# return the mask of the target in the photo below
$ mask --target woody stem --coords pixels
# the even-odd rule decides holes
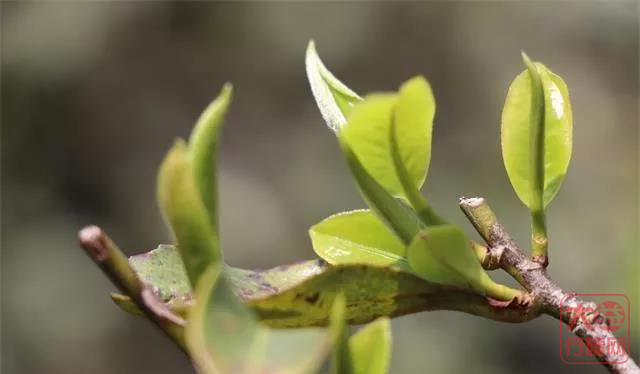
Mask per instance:
[[[572,332],[584,342],[594,355],[611,373],[620,374],[640,374],[640,369],[627,353],[626,349],[611,351],[602,351],[587,343],[591,339],[598,341],[610,341],[616,337],[607,328],[607,321],[593,313],[596,309],[596,304],[584,301],[577,297],[566,293],[550,279],[543,264],[531,260],[511,238],[504,228],[499,222],[484,198],[461,198],[460,203],[461,209],[488,245],[487,256],[494,255],[493,262],[508,273],[530,292],[533,297],[533,303],[539,307],[545,313],[560,320],[571,327]],[[588,310],[592,311],[579,318],[576,314]]]

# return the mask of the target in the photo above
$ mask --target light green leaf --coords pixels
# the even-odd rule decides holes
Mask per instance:
[[[364,101],[355,106],[347,124],[339,134],[340,140],[346,142],[357,157],[368,174],[393,196],[407,198],[403,187],[398,177],[391,153],[391,128],[392,118],[397,99],[397,94],[374,94],[366,97]]]
[[[351,90],[334,76],[325,66],[318,55],[313,41],[310,41],[307,49],[305,62],[307,75],[315,100],[326,123],[330,129],[337,133],[344,126],[350,114],[352,106],[357,102],[361,100],[360,96]]]
[[[389,318],[383,317],[365,326],[352,336],[349,341],[349,347],[353,370],[350,373],[357,374],[384,374],[388,372],[389,365],[391,357],[391,327]]]
[[[164,218],[172,232],[180,252],[191,284],[196,284],[201,274],[211,265],[221,261],[221,255],[217,234],[211,224],[210,218],[201,198],[194,176],[193,166],[184,141],[178,140],[169,152],[162,164],[158,175],[157,190],[158,202]]]
[[[433,209],[426,199],[420,192],[420,188],[424,182],[429,167],[431,148],[431,137],[433,117],[435,112],[435,104],[431,90],[425,79],[421,77],[417,77],[404,84],[401,88],[391,124],[390,138],[391,156],[396,175],[402,187],[404,195],[425,225],[441,225],[447,223]]]
[[[404,83],[400,88],[395,109],[393,115],[393,135],[396,141],[401,163],[408,175],[407,181],[403,183],[403,190],[407,195],[409,190],[419,190],[425,181],[431,157],[431,147],[433,120],[435,113],[435,102],[430,85],[423,76],[418,76]]]
[[[567,87],[563,80],[540,63],[531,68],[539,74],[543,94],[535,93],[541,98],[539,107],[532,110],[532,92],[531,72],[526,70],[518,76],[511,85],[508,92],[502,115],[501,143],[504,162],[510,180],[520,200],[533,211],[548,205],[557,193],[567,171],[572,151],[572,112]],[[543,135],[542,160],[532,159],[531,132],[537,118],[541,118]],[[542,192],[531,184],[535,184],[533,172],[539,166],[543,172]]]
[[[217,234],[218,231],[217,172],[216,168],[217,164],[217,158],[218,142],[224,118],[230,104],[233,90],[231,84],[227,83],[224,86],[220,94],[204,111],[201,115],[192,131],[189,141],[189,149],[193,166],[195,182],[198,188],[204,205],[207,210],[211,224]]]
[[[332,216],[311,227],[309,231],[315,253],[331,264],[369,264],[379,266],[396,266],[400,268],[408,268],[405,256],[405,245],[369,210],[358,210],[349,212],[340,213]]]
[[[347,159],[347,163],[365,201],[376,214],[396,235],[405,245],[409,244],[422,225],[415,212],[399,200],[395,198],[366,171],[358,157],[354,154],[348,142],[341,136],[339,136],[340,145]]]
[[[403,84],[398,94],[376,94],[367,96],[365,100],[355,106],[346,126],[339,134],[349,145],[369,174],[392,195],[407,200],[415,209],[422,199],[419,191],[425,179],[430,158],[431,142],[431,133],[435,106],[430,87],[423,77],[416,77]]]
[[[263,373],[286,374],[313,373],[319,368],[328,355],[331,347],[331,337],[327,329],[311,328],[292,330],[274,330],[258,323],[256,315],[241,302],[233,292],[228,280],[221,273],[219,266],[214,265],[203,276],[196,291],[196,305],[190,312],[185,334],[188,349],[196,367],[201,374],[244,374]]]
[[[410,266],[418,275],[431,282],[452,285],[469,289],[502,300],[512,300],[518,292],[507,287],[494,283],[481,266],[477,258],[470,247],[470,242],[462,230],[452,225],[443,225],[428,228],[423,230],[417,235],[407,250],[407,254]]]

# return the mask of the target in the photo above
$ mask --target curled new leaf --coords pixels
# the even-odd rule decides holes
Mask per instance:
[[[380,266],[394,266],[408,270],[405,254],[406,246],[369,210],[356,210],[358,211],[344,212],[331,216],[310,228],[309,232],[315,252],[323,259],[331,264],[368,264]]]
[[[198,279],[208,266],[221,261],[221,255],[217,233],[212,226],[208,213],[204,205],[194,177],[194,170],[184,141],[178,139],[167,155],[160,168],[157,184],[157,195],[160,208],[178,246],[187,274],[192,285],[197,284]]]
[[[189,149],[193,165],[194,175],[195,181],[200,193],[204,205],[207,210],[212,226],[217,233],[218,227],[217,179],[216,170],[218,141],[223,120],[230,103],[233,90],[231,84],[226,83],[219,95],[203,112],[197,122],[191,134],[189,141]]]
[[[342,128],[347,121],[353,105],[357,102],[361,100],[360,96],[351,90],[334,76],[325,66],[319,57],[316,50],[314,41],[310,41],[307,49],[305,62],[307,75],[311,88],[313,94],[324,120],[330,129],[337,133]]]
[[[415,238],[407,250],[408,261],[414,272],[426,280],[431,282],[452,285],[469,289],[502,300],[512,300],[519,292],[495,283],[484,271],[470,247],[470,242],[462,230],[452,225],[442,225],[428,228],[421,231]]]
[[[572,114],[567,87],[562,79],[540,63],[529,64],[529,69],[518,75],[509,88],[502,115],[501,143],[504,162],[510,180],[520,200],[532,210],[540,210],[555,197],[567,171],[572,151]]]
[[[201,374],[246,374],[259,373],[292,374],[314,373],[328,356],[332,341],[331,337],[327,329],[315,328],[308,328],[292,330],[275,330],[261,325],[253,311],[246,307],[234,293],[228,280],[221,272],[221,267],[213,265],[203,276],[196,290],[196,306],[190,311],[185,334],[188,349],[196,367]]]

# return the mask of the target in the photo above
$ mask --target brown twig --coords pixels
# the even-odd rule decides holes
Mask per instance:
[[[81,230],[78,235],[79,243],[89,256],[103,271],[119,289],[131,298],[142,312],[166,334],[186,353],[186,348],[183,335],[185,321],[170,310],[152,291],[148,286],[141,282],[135,272],[131,267],[126,256],[98,226],[88,226]]]
[[[606,327],[606,319],[598,317],[597,312],[584,313],[589,325],[581,318],[576,318],[576,314],[585,310],[596,311],[596,305],[566,293],[549,278],[543,265],[530,259],[511,238],[500,223],[484,198],[462,198],[459,203],[462,210],[488,245],[487,256],[493,259],[485,261],[498,264],[530,292],[534,299],[533,303],[539,306],[543,312],[569,325],[574,324],[572,331],[581,338],[596,357],[611,373],[622,374],[640,374],[640,369],[630,356],[623,349],[621,353],[592,349],[592,345],[586,343],[586,339],[614,339],[614,335]]]

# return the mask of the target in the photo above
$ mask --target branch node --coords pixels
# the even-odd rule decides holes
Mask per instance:
[[[541,267],[546,269],[548,267],[549,263],[549,257],[545,255],[540,255],[542,256],[534,256],[532,257],[532,261],[540,265]]]

